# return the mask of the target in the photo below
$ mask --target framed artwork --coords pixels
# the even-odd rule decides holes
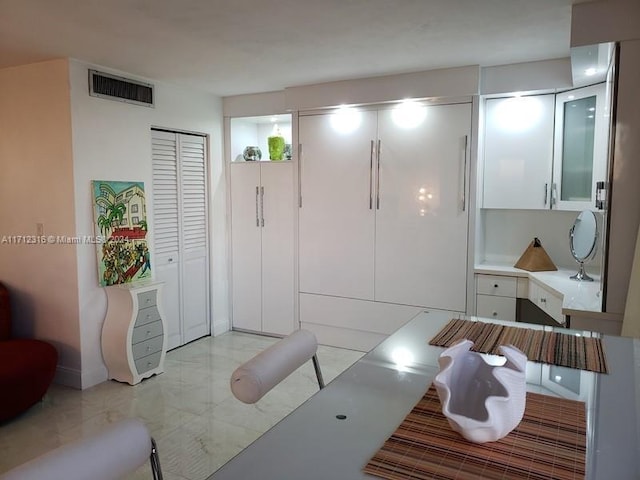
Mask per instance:
[[[151,278],[151,264],[147,238],[148,229],[144,186],[142,182],[92,180],[92,189],[94,212],[94,225],[95,233],[102,241],[97,243],[97,252],[99,283],[104,286],[133,282]]]

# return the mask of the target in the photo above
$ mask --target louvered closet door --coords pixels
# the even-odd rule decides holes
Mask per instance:
[[[204,137],[184,134],[179,134],[179,142],[182,212],[182,244],[183,284],[182,288],[183,298],[183,344],[209,334],[209,315],[208,309],[209,301],[208,288],[207,221],[205,143]]]
[[[168,326],[168,348],[175,348],[209,333],[209,318],[207,224],[207,196],[205,139],[199,136],[166,132],[153,131],[152,140],[153,164],[153,187],[154,223],[151,227],[153,232],[156,270],[156,279],[166,282],[163,292],[163,303]]]
[[[167,338],[168,350],[182,345],[181,324],[180,291],[180,259],[179,238],[180,234],[179,221],[179,199],[178,186],[177,139],[174,133],[153,131],[152,135],[153,193],[153,223],[150,227],[154,242],[154,250],[155,278],[164,282],[162,302],[167,326]]]

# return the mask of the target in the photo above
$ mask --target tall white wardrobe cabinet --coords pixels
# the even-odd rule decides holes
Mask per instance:
[[[466,305],[468,225],[469,151],[471,123],[471,103],[422,106],[417,105],[371,110],[304,115],[299,117],[300,161],[299,257],[300,320],[303,327],[314,331],[322,343],[367,350],[424,308],[431,308],[465,312]]]
[[[164,282],[163,303],[167,326],[167,345],[169,350],[209,334],[210,328],[209,275],[206,138],[202,136],[156,130],[152,130],[153,206],[153,223],[150,227],[153,234],[154,250],[155,279]]]
[[[293,165],[291,161],[230,162],[230,180],[231,200],[232,300],[233,328],[243,330],[286,336],[294,330],[294,216]]]

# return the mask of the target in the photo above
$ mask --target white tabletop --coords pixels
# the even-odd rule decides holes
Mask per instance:
[[[400,424],[426,391],[438,370],[437,359],[443,348],[428,346],[428,341],[453,317],[449,312],[423,312],[366,355],[211,476],[209,480],[259,480],[369,479],[376,478],[363,473],[362,468]],[[640,478],[640,412],[638,386],[640,382],[640,342],[618,337],[604,337],[604,341],[611,375],[602,375],[589,372],[528,362],[527,379],[529,391],[581,400],[587,403],[589,438],[587,453],[588,480]],[[528,324],[515,324],[535,328],[542,327]],[[345,415],[347,419],[339,420],[337,415]]]

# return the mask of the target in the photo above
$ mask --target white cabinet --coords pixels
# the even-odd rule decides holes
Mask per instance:
[[[566,322],[566,318],[562,312],[563,304],[563,295],[557,293],[548,288],[544,285],[534,280],[529,280],[529,292],[528,296],[529,300],[557,322],[563,326]]]
[[[209,302],[209,273],[206,139],[200,136],[153,130],[152,135],[153,196],[153,222],[151,230],[154,239],[155,277],[165,283],[164,294],[166,313],[168,348],[173,349],[210,333]]]
[[[299,134],[302,150],[300,162],[301,182],[301,205],[299,212],[299,289],[301,294],[330,295],[345,313],[351,309],[352,315],[340,315],[345,321],[341,328],[368,331],[358,316],[360,301],[371,301],[390,305],[435,308],[465,312],[466,306],[468,204],[467,200],[469,158],[468,149],[472,107],[468,104],[421,106],[415,104],[409,108],[399,107],[378,110],[351,110],[299,117]],[[318,321],[317,315],[311,322],[301,299],[300,319],[304,326]],[[397,313],[406,322],[406,311]]]
[[[421,123],[410,128],[398,124],[396,109],[379,111],[378,120],[379,153],[376,174],[375,236],[370,238],[375,244],[375,301],[386,302],[464,312],[466,308],[468,200],[466,196],[468,157],[467,144],[470,133],[471,108],[469,104],[430,106],[424,109],[425,117]]]
[[[303,147],[300,162],[301,184],[301,207],[299,211],[299,287],[301,292],[306,292],[368,300],[374,300],[374,281],[375,185],[374,181],[377,113],[373,111],[353,112],[351,121],[356,124],[351,132],[348,124],[340,129],[340,114],[303,116],[299,118],[299,137]],[[350,117],[345,116],[343,122],[347,123]]]
[[[573,210],[594,209],[596,199],[596,183],[608,179],[606,170],[607,162],[609,117],[606,108],[605,83],[556,94],[556,98],[554,163],[553,178],[554,185],[553,194],[554,208],[562,210]]]
[[[520,97],[486,99],[485,105],[482,208],[582,210],[595,208],[596,182],[606,180],[609,116],[606,107],[605,83],[561,93]]]
[[[232,260],[232,328],[281,335],[286,335],[294,331],[294,215],[293,162],[242,162],[230,164]]]
[[[487,99],[485,106],[484,173],[482,197],[482,207],[487,208],[540,209],[549,208],[552,183],[552,175],[555,98],[551,95]]]
[[[143,379],[163,372],[163,366],[167,348],[166,324],[164,320],[161,298],[162,284],[154,282],[123,284],[106,287],[108,302],[107,315],[103,325],[101,341],[103,357],[108,370],[108,378],[135,385]]]
[[[476,315],[480,317],[493,318],[511,321],[516,321],[517,278],[509,276],[489,275],[476,275]]]

